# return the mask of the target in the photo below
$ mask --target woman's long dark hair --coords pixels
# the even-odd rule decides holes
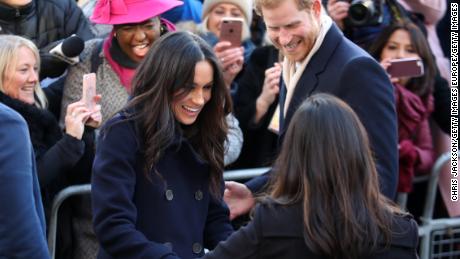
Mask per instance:
[[[381,55],[386,44],[394,32],[401,29],[408,32],[410,36],[411,42],[416,53],[421,57],[424,67],[424,75],[420,77],[411,78],[405,87],[419,96],[426,102],[428,97],[432,92],[436,71],[436,67],[433,55],[431,51],[428,43],[422,31],[414,23],[407,21],[401,21],[403,22],[394,23],[384,28],[370,48],[369,52],[376,60],[380,60]]]
[[[230,112],[231,100],[228,91],[225,86],[221,69],[217,59],[212,50],[200,37],[187,32],[170,33],[156,41],[147,55],[140,64],[133,80],[133,96],[126,109],[135,111],[131,117],[128,112],[128,119],[133,119],[142,135],[143,146],[141,151],[144,156],[146,177],[154,169],[156,164],[173,141],[178,131],[189,140],[195,149],[210,165],[210,192],[215,197],[220,197],[223,168],[224,144],[228,127],[224,116]],[[178,92],[183,97],[192,90],[195,70],[195,65],[201,61],[208,61],[213,69],[213,85],[210,99],[203,108],[194,124],[190,126],[182,126],[176,120],[172,110],[172,102]]]
[[[303,217],[305,232],[305,240],[308,247],[316,253],[334,258],[355,258],[368,255],[376,249],[379,239],[383,236],[388,245],[391,234],[391,225],[393,212],[398,211],[379,191],[378,178],[366,131],[357,116],[349,106],[339,99],[327,94],[317,94],[310,97],[302,104],[293,117],[283,143],[281,152],[275,164],[276,174],[271,183],[270,197],[278,203],[287,205],[298,203],[303,203]]]

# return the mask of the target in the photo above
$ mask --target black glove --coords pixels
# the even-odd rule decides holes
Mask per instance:
[[[68,68],[69,64],[57,58],[48,52],[49,53],[43,52],[41,53],[40,54],[41,61],[40,72],[40,80],[41,80],[47,77],[53,78],[61,76],[65,71]]]

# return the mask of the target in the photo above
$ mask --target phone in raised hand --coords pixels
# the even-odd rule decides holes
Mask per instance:
[[[403,59],[398,59],[390,60],[390,65],[387,69],[387,73],[392,77],[396,78],[405,77],[419,77],[423,75],[424,73],[424,68],[422,60],[418,58],[401,58]]]
[[[219,41],[227,41],[231,43],[231,47],[240,47],[241,45],[242,33],[243,23],[243,19],[241,18],[223,17],[225,18],[222,18],[220,34],[219,39]]]
[[[94,73],[90,73],[88,74],[84,74],[83,77],[82,96],[82,100],[90,111],[93,111],[96,105],[95,99],[94,98],[96,95],[96,74]]]

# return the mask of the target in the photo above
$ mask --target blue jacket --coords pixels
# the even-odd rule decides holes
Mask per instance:
[[[34,153],[32,147],[26,122],[20,115],[6,106],[0,103],[0,221],[0,258],[49,258],[47,244],[45,238],[45,227],[44,214],[41,199],[36,170]]]
[[[362,49],[344,37],[342,32],[333,24],[327,33],[321,46],[307,65],[295,89],[285,117],[280,112],[280,135],[281,141],[288,127],[293,114],[304,100],[309,96],[315,93],[328,93],[336,96],[350,105],[357,114],[367,131],[372,149],[376,160],[381,190],[384,195],[391,199],[395,199],[398,175],[398,138],[397,125],[393,87],[382,67]],[[265,175],[254,179],[245,184],[253,191],[259,190],[266,182],[269,176]],[[281,112],[283,111],[286,95],[286,87],[282,83],[279,98]]]
[[[233,231],[229,221],[228,209],[223,202],[212,199],[209,192],[209,165],[204,162],[187,141],[177,139],[166,151],[155,167],[160,176],[152,171],[147,179],[143,170],[143,158],[139,151],[140,145],[140,137],[132,121],[122,121],[122,116],[117,116],[107,122],[102,130],[97,147],[92,180],[92,198],[94,227],[96,235],[101,245],[98,258],[194,258],[203,255],[205,247],[211,249],[220,241],[226,239]]]

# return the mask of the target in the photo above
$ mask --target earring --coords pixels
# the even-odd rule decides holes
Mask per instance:
[[[114,38],[117,38],[117,34],[116,31],[113,35]]]

